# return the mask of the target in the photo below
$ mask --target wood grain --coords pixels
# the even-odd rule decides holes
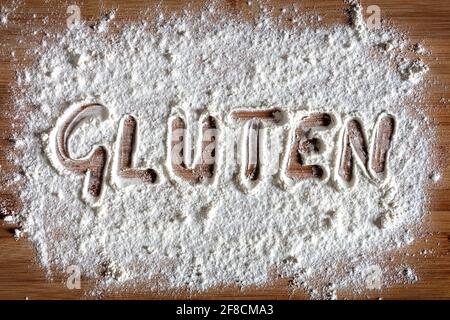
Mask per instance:
[[[358,294],[338,290],[338,298],[430,299],[450,299],[450,168],[448,164],[448,156],[450,148],[450,94],[447,89],[450,84],[450,3],[436,0],[380,0],[375,2],[363,1],[363,5],[375,4],[380,6],[384,18],[404,31],[408,31],[412,40],[417,42],[421,41],[432,51],[432,55],[423,59],[430,66],[428,95],[426,99],[429,109],[428,115],[437,125],[438,136],[437,147],[442,155],[442,163],[445,169],[441,181],[432,186],[430,210],[426,223],[430,232],[427,238],[419,241],[412,246],[411,250],[416,253],[424,248],[433,248],[435,253],[427,258],[417,255],[408,257],[408,262],[415,266],[419,279],[417,283],[406,285],[395,285],[381,291],[369,291]],[[44,28],[52,30],[64,29],[67,17],[66,10],[68,4],[57,1],[40,1],[30,0],[23,3],[10,15],[7,27],[0,27],[0,170],[4,173],[19,172],[20,168],[13,167],[6,158],[6,154],[13,146],[11,135],[13,126],[20,127],[20,123],[14,123],[5,115],[10,106],[10,89],[15,71],[11,63],[13,50],[18,58],[28,58],[24,51],[39,42],[39,36],[20,33],[24,25],[42,27],[42,18],[49,16],[49,24]],[[35,263],[32,245],[26,240],[14,241],[12,228],[0,222],[0,298],[7,299],[60,299],[90,298],[84,294],[94,284],[87,279],[82,282],[82,290],[68,290],[65,285],[65,275],[61,275],[50,281],[46,278],[44,271]],[[289,279],[276,278],[269,286],[261,288],[248,288],[243,290],[233,287],[219,288],[196,294],[184,292],[167,292],[156,294],[137,292],[105,292],[100,297],[107,298],[254,298],[299,299],[307,297],[304,292],[288,290]],[[70,2],[80,6],[83,19],[95,23],[101,13],[110,8],[119,8],[115,20],[122,21],[139,17],[146,7],[161,1],[103,1],[101,6],[98,1],[86,0]],[[281,6],[287,6],[288,10],[294,5],[301,9],[312,9],[326,16],[323,25],[346,21],[343,12],[344,4],[339,0],[307,1],[273,1],[266,1],[275,7],[275,16]],[[241,12],[247,17],[251,17],[257,10],[257,6],[248,6],[246,1],[225,1],[224,10],[231,12]],[[16,190],[3,189],[4,179],[0,183],[0,207],[10,208],[19,206]],[[186,7],[186,2],[171,0],[163,2],[162,6],[171,11],[179,11]],[[193,7],[201,7],[202,1],[190,1]],[[8,6],[11,1],[2,1],[2,5]]]

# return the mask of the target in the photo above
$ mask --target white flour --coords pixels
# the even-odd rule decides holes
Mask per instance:
[[[426,118],[420,112],[421,81],[428,68],[420,60],[408,60],[403,53],[409,45],[394,30],[368,29],[365,24],[358,5],[353,12],[354,24],[315,28],[304,26],[282,28],[268,15],[263,15],[253,24],[207,9],[200,15],[188,14],[172,19],[160,17],[156,24],[146,22],[126,25],[118,35],[112,36],[80,24],[43,40],[34,65],[18,74],[17,87],[26,89],[15,98],[17,117],[26,121],[25,131],[18,135],[17,147],[24,155],[13,159],[24,168],[26,181],[20,191],[23,208],[18,214],[23,230],[36,246],[40,263],[63,271],[70,265],[78,265],[85,274],[108,286],[140,283],[153,289],[187,288],[200,291],[221,284],[262,285],[273,279],[274,272],[294,278],[294,284],[310,289],[311,295],[335,297],[335,291],[341,287],[365,288],[373,266],[381,266],[379,277],[383,277],[383,261],[392,252],[411,243],[426,209],[425,185],[432,171],[431,147]],[[211,183],[190,184],[174,176],[166,161],[166,141],[169,116],[182,113],[195,125],[200,113],[205,112],[215,117],[229,140],[238,141],[243,124],[228,117],[232,110],[277,107],[289,116],[286,122],[266,129],[267,136],[280,141],[284,154],[287,139],[301,116],[314,111],[329,112],[335,120],[331,128],[313,132],[325,142],[322,153],[306,157],[308,162],[322,165],[327,172],[324,180],[287,181],[279,174],[265,176],[254,189],[244,191],[236,179],[237,164],[228,160],[223,138],[218,137],[217,170]],[[157,171],[159,179],[155,185],[136,184],[123,188],[114,187],[109,170],[101,204],[93,209],[80,198],[83,175],[57,173],[44,151],[49,142],[48,134],[64,111],[72,104],[99,102],[109,109],[107,120],[94,119],[83,122],[68,141],[73,158],[87,155],[94,144],[103,144],[113,155],[120,121],[125,114],[133,114],[139,121],[139,143],[135,155],[135,167],[150,167]],[[383,111],[394,115],[397,125],[388,161],[389,175],[383,185],[372,182],[357,169],[356,187],[341,187],[334,175],[342,123],[349,116],[359,116],[369,138],[378,115]]]

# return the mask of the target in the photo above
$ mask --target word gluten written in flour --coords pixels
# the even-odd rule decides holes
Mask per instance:
[[[137,183],[153,184],[158,182],[158,177],[161,173],[152,168],[138,168],[133,165],[134,156],[138,143],[138,119],[131,115],[125,115],[120,123],[115,150],[109,150],[105,145],[95,145],[84,158],[71,158],[68,146],[70,136],[83,120],[94,116],[104,119],[108,116],[108,109],[99,103],[70,107],[58,120],[49,137],[48,152],[52,164],[62,173],[85,175],[83,198],[93,204],[99,203],[103,191],[106,177],[110,176],[119,187]],[[355,168],[358,167],[366,177],[375,181],[383,181],[386,176],[388,156],[394,133],[395,121],[392,115],[381,113],[377,120],[369,143],[361,120],[349,116],[343,123],[338,142],[337,158],[332,173],[346,187],[355,185]],[[217,150],[221,148],[221,138],[225,138],[214,117],[206,115],[199,118],[199,134],[197,146],[192,146],[188,137],[189,129],[181,115],[169,118],[167,144],[167,171],[176,178],[193,183],[204,183],[214,178],[218,162],[216,158]],[[286,116],[281,109],[265,109],[261,110],[233,110],[230,115],[231,119],[242,123],[238,177],[246,187],[253,188],[267,175],[262,159],[264,154],[270,154],[265,145],[265,130],[280,124]],[[301,118],[297,125],[290,129],[288,142],[282,152],[284,159],[282,165],[278,167],[278,175],[294,181],[305,179],[324,179],[326,168],[319,164],[307,164],[307,156],[320,152],[325,142],[311,135],[314,130],[325,130],[334,124],[332,115],[325,113],[312,113]],[[107,169],[111,168],[108,176]]]

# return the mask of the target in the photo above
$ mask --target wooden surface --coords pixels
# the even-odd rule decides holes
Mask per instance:
[[[413,284],[392,286],[381,291],[376,290],[355,294],[338,290],[338,298],[346,298],[425,299],[429,298],[450,299],[450,168],[447,160],[450,148],[450,94],[447,89],[450,84],[450,1],[388,0],[377,0],[375,3],[363,1],[363,5],[377,4],[381,9],[382,16],[404,31],[408,31],[413,41],[422,42],[431,50],[432,55],[424,59],[431,69],[429,76],[431,83],[426,101],[430,108],[429,116],[438,124],[438,147],[443,157],[442,162],[444,167],[442,179],[432,187],[430,211],[426,222],[430,232],[428,238],[419,241],[411,248],[412,252],[417,252],[424,248],[432,248],[435,253],[427,257],[418,255],[407,258],[419,275],[419,281]],[[139,1],[104,1],[101,6],[97,1],[70,2],[48,1],[32,1],[23,2],[10,16],[7,27],[0,27],[0,167],[2,173],[18,172],[21,168],[13,168],[6,158],[6,152],[12,147],[11,134],[11,121],[5,116],[5,112],[10,106],[10,84],[14,78],[14,71],[11,64],[11,51],[15,51],[18,58],[26,57],[24,50],[31,47],[40,37],[21,33],[24,25],[42,27],[46,30],[65,28],[66,22],[66,9],[69,4],[78,4],[81,9],[82,19],[95,22],[101,13],[111,8],[119,8],[115,19],[119,21],[136,18],[151,1],[145,1],[145,5]],[[46,278],[43,270],[33,261],[34,255],[32,245],[26,240],[15,241],[12,228],[0,222],[0,299],[34,299],[43,298],[47,299],[62,298],[70,299],[89,298],[84,294],[92,285],[91,281],[83,280],[81,290],[68,290],[65,285],[65,274],[50,281]],[[100,296],[106,298],[257,298],[293,299],[305,298],[304,292],[288,290],[288,279],[277,279],[265,288],[249,288],[243,291],[232,287],[216,289],[203,293],[190,295],[186,293],[163,293],[159,295],[133,292],[105,293]],[[339,0],[313,1],[274,1],[265,1],[278,9],[283,6],[292,11],[292,3],[299,8],[313,9],[325,16],[324,24],[346,21],[343,12],[344,4]],[[225,10],[232,12],[243,12],[248,16],[257,11],[257,5],[249,7],[246,1],[224,1]],[[16,190],[5,190],[2,186],[5,180],[0,180],[0,207],[18,207]],[[163,1],[163,7],[173,11],[178,11],[187,5],[182,1]],[[0,0],[0,5],[11,7],[11,1]],[[42,18],[49,16],[49,23],[43,27]],[[193,7],[198,7],[202,2],[194,1]],[[17,38],[23,39],[23,43],[18,43]]]

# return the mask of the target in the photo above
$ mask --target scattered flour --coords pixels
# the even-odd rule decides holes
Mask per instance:
[[[11,14],[16,10],[19,5],[19,2],[14,0],[15,1],[8,1],[5,3],[0,4],[0,28],[8,26],[7,25],[9,20],[8,19]]]
[[[42,266],[62,270],[71,265],[79,265],[86,276],[101,279],[99,285],[112,286],[140,283],[153,290],[184,288],[202,290],[221,285],[263,285],[272,280],[274,272],[294,279],[294,284],[308,289],[311,296],[335,298],[338,288],[365,288],[369,266],[381,264],[395,250],[410,245],[426,211],[426,185],[429,175],[423,168],[431,168],[431,138],[426,117],[420,112],[421,82],[428,68],[421,60],[408,60],[397,50],[383,50],[387,47],[405,48],[401,35],[391,29],[367,29],[359,5],[355,3],[351,10],[354,24],[315,28],[306,25],[293,28],[282,27],[268,14],[263,14],[254,22],[247,22],[210,7],[198,14],[190,13],[168,18],[161,14],[157,21],[126,24],[118,34],[104,34],[107,27],[103,21],[93,29],[82,23],[44,39],[32,66],[18,73],[15,100],[16,119],[25,122],[25,129],[17,137],[20,154],[11,156],[23,168],[26,181],[19,193],[24,208],[19,212],[23,232],[34,242]],[[320,153],[307,157],[307,162],[323,165],[327,172],[323,180],[286,181],[281,174],[267,175],[252,189],[244,191],[236,180],[237,164],[229,159],[224,140],[239,142],[243,124],[228,117],[232,110],[275,107],[282,109],[288,116],[286,122],[265,128],[267,136],[282,145],[280,159],[285,156],[287,142],[300,117],[310,112],[329,112],[334,120],[329,129],[312,132],[324,143]],[[103,144],[113,155],[120,121],[125,114],[133,114],[139,122],[139,143],[135,152],[135,167],[152,167],[160,177],[156,184],[134,184],[120,189],[108,172],[102,203],[97,207],[88,206],[80,197],[83,175],[58,174],[44,151],[57,118],[73,104],[102,103],[109,110],[107,119],[92,118],[80,124],[69,140],[69,149],[73,158],[86,156],[94,144]],[[357,181],[354,187],[342,187],[334,174],[342,125],[347,116],[355,116],[362,120],[368,138],[381,111],[394,115],[397,125],[388,161],[389,175],[383,183],[375,183],[356,169]],[[222,135],[218,139],[216,173],[211,181],[194,185],[176,177],[167,162],[166,140],[170,115],[181,114],[193,125],[204,112],[218,119]]]
[[[435,183],[437,183],[441,178],[441,174],[438,172],[432,172],[430,175],[430,179]]]

